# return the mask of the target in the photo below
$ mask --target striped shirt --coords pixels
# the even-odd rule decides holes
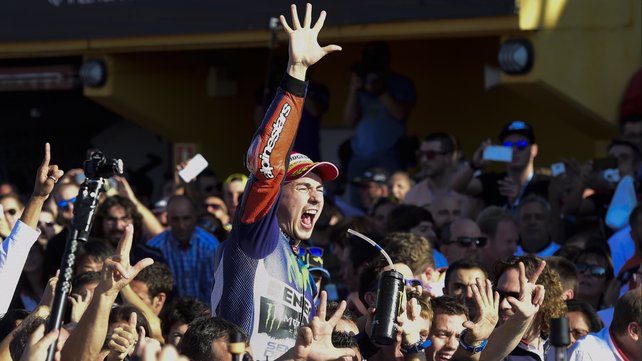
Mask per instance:
[[[209,305],[211,298],[210,298],[214,280],[214,259],[219,242],[217,238],[201,228],[196,227],[192,235],[189,248],[183,249],[179,246],[179,241],[175,239],[170,230],[164,232],[148,241],[147,245],[160,249],[174,277],[175,289],[179,297],[193,297]]]

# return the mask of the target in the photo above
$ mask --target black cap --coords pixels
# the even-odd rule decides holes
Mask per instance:
[[[382,184],[387,184],[388,179],[389,177],[389,173],[386,169],[378,167],[373,167],[364,172],[362,176],[356,177],[352,180],[354,184],[361,185],[366,185],[371,182]]]
[[[514,134],[518,134],[524,136],[528,139],[530,143],[535,143],[535,134],[532,125],[520,120],[514,120],[505,125],[502,130],[499,136],[500,142],[510,135]]]

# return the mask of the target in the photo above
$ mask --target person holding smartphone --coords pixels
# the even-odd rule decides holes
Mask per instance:
[[[485,149],[491,145],[490,140],[485,141],[475,153],[471,162],[457,173],[453,182],[453,189],[458,192],[483,199],[485,205],[507,206],[512,209],[516,208],[523,197],[530,194],[536,194],[547,200],[550,177],[545,175],[535,174],[534,169],[534,162],[539,150],[533,126],[521,120],[514,120],[504,126],[499,136],[500,143],[505,147],[512,149],[512,156],[506,165],[506,171],[501,173],[485,172],[481,169],[488,163],[483,156]],[[476,171],[481,171],[478,175],[474,177]]]

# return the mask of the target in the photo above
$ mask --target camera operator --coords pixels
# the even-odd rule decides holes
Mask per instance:
[[[410,79],[394,73],[390,70],[390,50],[385,42],[372,42],[367,44],[364,50],[361,62],[353,64],[348,98],[344,110],[344,122],[347,126],[356,127],[356,132],[351,141],[352,157],[349,163],[347,178],[352,179],[363,174],[368,168],[376,166],[385,168],[389,171],[394,171],[403,168],[401,155],[397,148],[405,133],[405,122],[416,100],[416,91],[414,85]],[[350,195],[356,200],[357,195]]]

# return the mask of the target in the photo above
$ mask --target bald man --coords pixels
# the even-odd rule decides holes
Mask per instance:
[[[174,196],[168,200],[167,206],[169,229],[150,240],[147,245],[160,249],[168,264],[174,278],[178,296],[195,298],[209,305],[214,276],[214,262],[216,250],[220,243],[218,239],[203,229],[196,226],[197,214],[195,206],[190,199],[184,196]]]

